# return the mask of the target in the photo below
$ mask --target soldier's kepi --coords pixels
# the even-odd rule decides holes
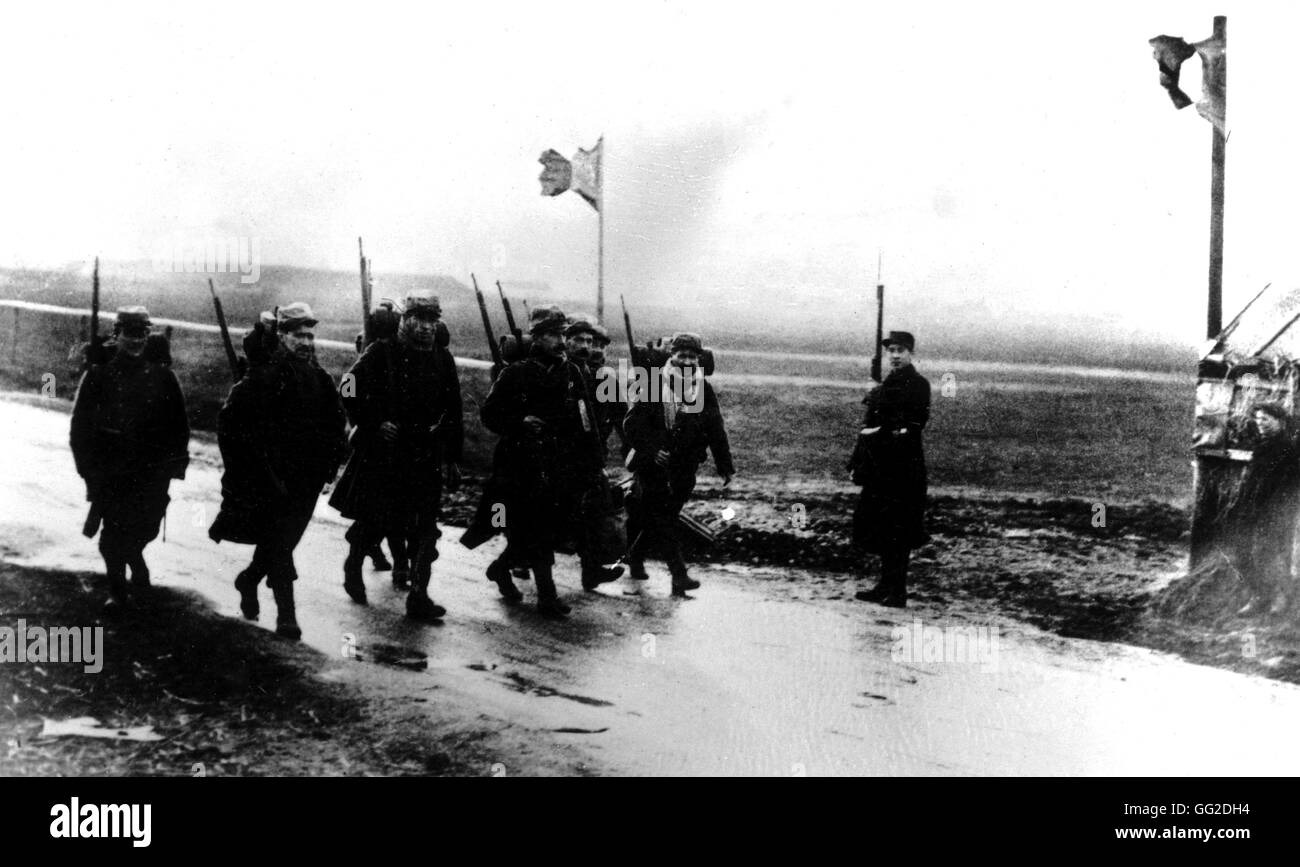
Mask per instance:
[[[311,519],[320,491],[335,475],[345,447],[345,419],[333,379],[315,363],[313,327],[318,323],[308,305],[300,302],[279,307],[275,315],[276,346],[265,364],[251,366],[246,376],[233,387],[218,416],[218,437],[224,465],[221,511],[208,534],[215,540],[256,544],[252,564],[235,579],[245,618],[258,618],[257,585],[264,574],[277,602],[277,634],[296,640],[302,635],[296,619],[293,585],[297,578],[293,553]]]
[[[150,574],[142,551],[157,536],[169,500],[168,491],[171,478],[183,478],[188,462],[189,427],[181,388],[170,368],[145,356],[153,325],[145,307],[123,307],[117,313],[115,324],[116,351],[109,362],[90,366],[81,379],[74,404],[70,440],[77,471],[85,480],[92,513],[85,530],[92,536],[101,522],[99,547],[105,563],[111,611],[128,602],[127,567],[131,569],[131,583],[138,592],[150,586]]]
[[[385,536],[408,543],[412,562],[406,614],[421,621],[441,618],[447,612],[427,595],[432,564],[437,558],[438,525],[443,485],[458,486],[463,437],[461,392],[455,362],[444,341],[439,340],[441,308],[438,296],[423,290],[406,296],[396,339],[378,339],[367,348],[345,377],[342,400],[354,428],[349,459],[330,504],[355,522],[346,534],[351,548],[343,566],[345,591],[355,602],[367,602],[361,569],[366,553]]]

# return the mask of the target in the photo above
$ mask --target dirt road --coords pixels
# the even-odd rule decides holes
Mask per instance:
[[[431,592],[450,612],[442,627],[408,624],[384,574],[369,576],[371,606],[356,607],[342,593],[343,523],[322,503],[297,555],[299,614],[307,643],[336,661],[321,676],[352,685],[379,706],[408,701],[451,736],[474,739],[477,750],[494,758],[481,771],[512,776],[550,773],[816,775],[879,774],[1300,774],[1300,750],[1292,734],[1300,722],[1300,687],[1187,663],[1170,656],[1127,646],[1057,637],[1017,622],[963,608],[961,602],[921,603],[903,612],[844,600],[794,599],[781,575],[732,567],[698,569],[704,587],[689,601],[671,600],[662,570],[634,597],[627,581],[583,594],[573,562],[561,562],[556,578],[575,608],[569,623],[538,619],[531,606],[505,607],[482,574],[500,541],[470,553],[454,542],[460,530],[448,527]],[[67,451],[67,413],[7,400],[0,404],[0,557],[15,564],[93,571],[101,566],[94,543],[80,536],[84,490]],[[199,591],[220,611],[238,617],[232,579],[252,554],[247,546],[214,545],[205,534],[219,502],[219,460],[214,447],[195,441],[189,476],[173,486],[165,539],[148,548],[155,583]],[[988,642],[978,659],[902,658],[917,645],[895,641],[895,628],[911,629],[977,627]],[[265,597],[261,629],[273,623],[273,604]]]

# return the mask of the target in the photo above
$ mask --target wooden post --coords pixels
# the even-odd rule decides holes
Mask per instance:
[[[1226,137],[1220,127],[1212,124],[1212,161],[1209,274],[1208,279],[1207,337],[1213,339],[1222,331],[1222,283],[1225,154]],[[1215,16],[1214,21],[1214,38],[1222,42],[1224,50],[1217,54],[1210,69],[1203,71],[1209,81],[1222,90],[1220,103],[1226,122],[1226,16]]]

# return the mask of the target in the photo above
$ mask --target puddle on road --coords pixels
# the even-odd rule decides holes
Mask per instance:
[[[613,703],[608,701],[559,691],[553,688],[538,683],[516,672],[510,672],[505,675],[509,682],[510,688],[521,693],[543,697],[558,697],[586,705],[600,707],[613,707]]]
[[[424,652],[411,648],[388,644],[379,643],[368,645],[363,645],[356,648],[356,658],[360,660],[413,671],[420,671],[428,669],[428,657]]]

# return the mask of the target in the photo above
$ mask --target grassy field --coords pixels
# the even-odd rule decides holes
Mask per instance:
[[[1154,377],[1147,379],[1098,378],[1067,371],[964,362],[951,369],[920,356],[917,368],[932,380],[934,409],[926,443],[932,485],[1122,501],[1150,498],[1185,501],[1190,490],[1190,436],[1194,395],[1192,378]],[[720,354],[716,383],[742,478],[769,478],[786,487],[798,481],[845,482],[843,466],[860,422],[866,360],[793,358],[772,354]],[[0,371],[7,387],[34,393],[46,388],[69,400],[75,391],[75,366],[67,355],[79,339],[77,318],[7,310],[0,312]],[[174,366],[187,396],[193,427],[210,430],[230,384],[227,363],[216,336],[178,331],[173,339]],[[467,420],[467,462],[472,472],[485,469],[494,437],[478,424],[477,409],[488,389],[485,372],[465,369],[462,374]],[[327,348],[320,351],[321,362],[336,378],[353,362],[354,352]]]

